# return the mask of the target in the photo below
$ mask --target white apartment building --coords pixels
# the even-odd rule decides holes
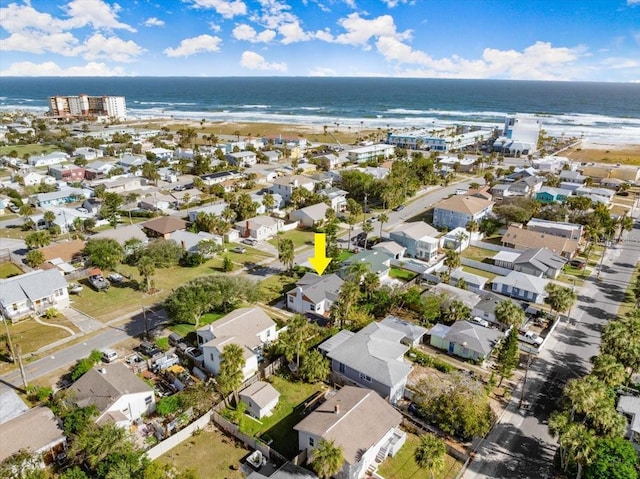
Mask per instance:
[[[126,120],[126,106],[125,97],[119,96],[91,96],[83,94],[76,96],[54,96],[49,98],[49,112],[51,116],[60,117],[101,117],[105,116],[113,119],[122,120]]]

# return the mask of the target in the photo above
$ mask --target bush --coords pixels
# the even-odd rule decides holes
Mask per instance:
[[[97,350],[93,350],[89,356],[78,361],[74,367],[71,372],[71,377],[72,381],[75,381],[92,368],[100,361],[102,357],[102,353]]]
[[[408,353],[409,358],[413,360],[416,363],[423,366],[431,367],[441,372],[446,373],[450,373],[456,370],[456,368],[448,363],[432,357],[426,354],[421,351],[414,349],[410,349]]]
[[[156,407],[156,411],[159,415],[164,416],[168,416],[174,413],[180,409],[181,405],[181,401],[179,395],[174,395],[172,396],[164,397],[158,401]]]

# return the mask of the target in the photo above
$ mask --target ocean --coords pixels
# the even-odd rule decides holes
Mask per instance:
[[[323,126],[328,125],[351,130],[383,128],[428,128],[453,124],[486,127],[502,126],[507,115],[517,114],[532,115],[540,119],[545,130],[552,135],[581,137],[593,143],[614,144],[640,144],[640,84],[626,83],[558,82],[487,80],[356,78],[231,77],[215,78],[181,77],[45,78],[0,78],[0,110],[47,111],[47,97],[55,95],[114,95],[126,97],[129,118],[172,117],[178,119],[243,122],[269,122]]]

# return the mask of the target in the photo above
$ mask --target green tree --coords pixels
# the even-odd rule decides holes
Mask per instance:
[[[77,466],[74,466],[66,470],[58,477],[61,479],[90,479],[85,472]]]
[[[38,465],[41,460],[41,455],[25,449],[21,449],[16,453],[5,459],[0,464],[0,478],[13,479],[46,479],[46,474]]]
[[[89,260],[92,265],[102,269],[110,270],[114,270],[118,264],[122,262],[124,255],[123,247],[115,240],[108,238],[101,238],[97,239],[90,239],[85,245],[83,252],[89,259]]]
[[[602,334],[601,351],[615,357],[617,361],[625,367],[634,371],[640,369],[640,310],[634,309],[624,316],[609,322],[605,327]]]
[[[160,174],[159,174],[157,165],[154,162],[146,161],[142,166],[142,177],[152,182],[157,186],[157,183],[160,178]]]
[[[556,319],[560,313],[568,311],[573,305],[576,299],[576,295],[572,288],[560,286],[554,283],[548,283],[545,289],[547,296],[544,301],[551,307],[552,311],[556,311]]]
[[[498,350],[496,361],[497,370],[500,375],[500,381],[498,384],[499,388],[505,378],[510,378],[518,364],[519,358],[518,331],[517,327],[513,327],[510,331],[506,338],[504,338]]]
[[[287,323],[287,328],[279,334],[278,340],[276,344],[276,350],[280,353],[284,355],[286,360],[291,363],[295,358],[296,364],[296,371],[300,366],[300,357],[311,345],[311,340],[317,333],[316,327],[308,321],[306,317],[300,314],[294,314]]]
[[[420,435],[420,442],[414,453],[414,459],[419,468],[428,471],[433,479],[436,474],[440,474],[444,469],[446,452],[446,446],[443,440],[430,433]]]
[[[452,300],[441,305],[444,309],[441,314],[441,318],[445,323],[450,324],[455,323],[453,322],[469,319],[471,315],[471,309],[465,304],[459,300]]]
[[[25,260],[26,264],[32,268],[36,268],[42,264],[45,260],[44,256],[41,251],[37,250],[29,250],[25,256]]]
[[[25,239],[25,243],[28,248],[38,248],[46,246],[51,243],[51,237],[49,232],[45,230],[40,230],[26,235]]]
[[[365,248],[366,250],[368,245],[368,240],[369,234],[374,230],[373,225],[369,222],[364,222],[362,225],[362,230],[365,235],[364,249]]]
[[[610,354],[602,353],[590,359],[593,365],[591,374],[603,382],[609,387],[615,388],[625,383],[627,377],[627,373],[624,366],[617,361],[616,357]]]
[[[47,227],[51,227],[56,218],[56,216],[54,212],[50,210],[48,210],[44,212],[43,218],[47,224]]]
[[[636,479],[638,476],[638,456],[631,442],[619,437],[614,438],[598,438],[596,442],[595,455],[592,462],[585,467],[584,471],[584,479]]]
[[[220,370],[216,380],[221,393],[225,398],[225,402],[228,395],[233,392],[236,405],[238,404],[237,392],[243,381],[243,369],[246,363],[242,347],[234,343],[230,343],[225,346],[220,358]]]
[[[68,451],[68,455],[73,462],[77,464],[86,463],[94,472],[102,462],[111,457],[132,452],[132,445],[130,441],[126,430],[114,424],[106,424],[102,426],[95,424],[91,424],[79,433],[74,439]]]
[[[626,213],[619,219],[618,225],[619,223],[619,232],[617,240],[618,242],[621,241],[622,237],[624,231],[631,231],[633,228],[634,223],[633,218],[629,216],[628,217]]]
[[[300,370],[301,377],[306,381],[310,383],[325,381],[330,373],[330,367],[328,359],[323,356],[318,350],[313,349],[305,354]]]
[[[151,291],[152,287],[152,279],[155,272],[155,263],[151,257],[146,255],[143,255],[138,262],[138,266],[137,264],[139,274],[142,276],[145,282],[145,291],[147,292]]]
[[[286,238],[279,241],[278,248],[278,258],[281,263],[286,266],[288,271],[291,271],[294,263],[295,257],[294,244],[292,239]]]
[[[520,328],[524,322],[525,318],[524,310],[518,305],[512,301],[508,300],[502,300],[497,305],[495,311],[496,320],[500,323],[506,326],[512,326],[516,329]]]
[[[382,213],[378,216],[378,220],[380,224],[380,228],[379,235],[381,239],[382,237],[383,225],[390,220],[387,214],[383,213]]]
[[[118,220],[119,209],[122,205],[124,201],[123,197],[117,193],[113,192],[105,192],[103,195],[102,205],[100,209],[100,216],[108,221],[111,225],[113,227],[117,226]]]
[[[73,368],[71,372],[71,376],[72,382],[76,380],[96,365],[100,360],[102,356],[101,352],[97,350],[93,350],[88,357],[79,360]]]
[[[446,250],[444,264],[448,269],[449,277],[451,274],[452,270],[458,268],[460,265],[460,256],[458,252],[454,250]]]
[[[178,265],[179,262],[184,253],[181,246],[172,240],[156,239],[147,244],[142,253],[141,257],[148,257],[153,263],[156,268],[167,268]]]
[[[342,447],[335,445],[335,440],[320,440],[320,441],[316,448],[314,449],[311,464],[312,469],[317,473],[320,479],[328,479],[332,476],[336,475],[342,468],[344,461],[344,457]]]

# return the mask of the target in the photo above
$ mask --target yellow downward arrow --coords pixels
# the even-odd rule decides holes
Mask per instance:
[[[314,256],[308,259],[310,263],[319,275],[323,273],[333,258],[326,258],[326,234],[322,233],[316,233],[314,236]]]

